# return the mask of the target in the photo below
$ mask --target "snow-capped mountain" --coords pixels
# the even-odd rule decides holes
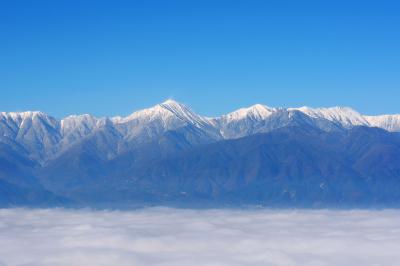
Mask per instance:
[[[124,118],[116,118],[112,119],[116,127],[124,136],[127,141],[138,139],[145,141],[147,139],[154,137],[159,136],[167,131],[190,126],[198,129],[216,139],[220,139],[219,131],[215,129],[211,121],[195,113],[185,105],[172,100],[168,100],[153,107],[135,112]]]
[[[0,113],[0,136],[15,141],[25,147],[31,154],[35,158],[43,159],[51,155],[55,152],[56,146],[62,138],[60,130],[60,122],[54,118],[42,112],[35,111],[33,112],[22,112]]]
[[[388,131],[395,132],[400,132],[400,115],[381,115],[379,116],[364,116],[364,117],[368,122],[370,126],[372,126],[382,128]]]
[[[312,125],[325,131],[336,130],[342,127],[346,129],[356,126],[379,127],[389,131],[400,131],[400,115],[364,116],[352,109],[347,107],[317,108],[304,107],[296,108],[274,108],[259,104],[240,109],[220,117],[208,118],[197,114],[185,105],[172,100],[168,100],[162,103],[147,109],[137,111],[126,117],[98,118],[88,114],[80,115],[74,115],[58,120],[42,112],[20,112],[0,113],[0,138],[14,141],[26,149],[32,158],[43,161],[53,157],[80,142],[99,134],[106,134],[107,138],[103,137],[97,140],[110,141],[111,136],[119,136],[113,142],[112,147],[119,147],[111,154],[119,154],[119,149],[126,150],[132,143],[137,144],[149,142],[161,136],[167,132],[179,130],[181,134],[186,135],[189,141],[204,143],[225,139],[235,139],[259,133],[264,133],[293,123],[297,124]],[[101,146],[108,147],[106,142]]]
[[[61,120],[61,132],[60,132],[63,137],[62,142],[62,146],[68,146],[74,143],[91,134],[102,125],[104,124],[104,119],[99,119],[91,115],[87,114],[81,115],[72,115],[65,118]]]
[[[273,108],[258,104],[214,118],[198,115],[185,105],[172,100],[167,101],[146,109],[137,111],[125,117],[97,118],[89,114],[69,116],[60,120],[41,112],[24,112],[0,113],[0,206],[18,203],[25,204],[72,201],[87,204],[91,202],[164,202],[214,201],[262,204],[266,202],[304,204],[361,203],[395,203],[400,205],[400,141],[399,134],[390,132],[400,132],[400,115],[364,116],[348,107],[318,108],[303,107],[297,108]]]
[[[222,116],[221,117],[212,119],[213,124],[220,130],[222,136],[228,139],[233,138],[237,138],[249,135],[256,133],[266,119],[272,114],[278,110],[261,104],[257,104],[247,108],[242,108],[238,110]]]
[[[223,123],[227,123],[236,121],[245,120],[249,120],[258,121],[266,119],[267,117],[277,110],[276,108],[272,108],[264,105],[258,104],[253,105],[247,108],[242,108],[223,116],[219,118]]]
[[[323,118],[338,124],[344,127],[349,128],[353,126],[369,126],[368,121],[361,114],[354,110],[348,107],[342,107],[320,108],[312,108],[304,106],[299,108],[289,108],[289,110],[296,110],[300,111],[309,116],[316,118]]]

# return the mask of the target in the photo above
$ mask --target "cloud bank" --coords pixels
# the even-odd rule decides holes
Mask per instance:
[[[0,265],[22,265],[26,266],[59,265],[127,265],[198,266],[236,265],[313,266],[349,265],[378,266],[398,266],[400,259],[400,211],[393,210],[377,211],[343,211],[267,210],[184,210],[160,208],[129,211],[48,210],[0,209]]]

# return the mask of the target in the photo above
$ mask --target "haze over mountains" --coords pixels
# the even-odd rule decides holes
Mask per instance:
[[[178,204],[186,205],[249,204],[300,206],[397,206],[400,202],[400,115],[364,116],[348,107],[318,108],[272,108],[258,104],[215,118],[209,118],[196,114],[189,107],[172,100],[167,101],[148,109],[138,111],[126,117],[98,118],[87,114],[70,116],[59,120],[41,112],[0,113],[0,205],[83,205]]]

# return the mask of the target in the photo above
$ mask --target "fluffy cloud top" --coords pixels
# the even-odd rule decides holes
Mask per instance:
[[[398,266],[400,259],[400,211],[391,210],[379,211],[348,211],[262,210],[186,210],[156,208],[131,211],[47,210],[0,209],[0,265],[22,265],[26,266],[47,265],[120,265],[164,265],[204,266],[233,265],[315,266],[348,265],[379,266]]]

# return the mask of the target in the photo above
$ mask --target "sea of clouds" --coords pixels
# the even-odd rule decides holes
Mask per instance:
[[[104,211],[48,209],[40,210],[0,209],[0,265],[52,265],[82,265],[86,266],[95,265],[137,265],[210,266],[225,265],[322,266],[370,266],[400,266],[400,211],[393,210],[375,211],[291,210],[266,210],[262,209],[244,210],[191,210],[160,208],[151,208],[131,211]]]

